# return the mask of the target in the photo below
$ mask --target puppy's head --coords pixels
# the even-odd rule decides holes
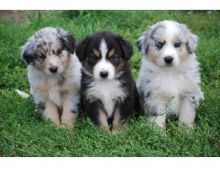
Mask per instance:
[[[191,56],[195,49],[197,44],[197,36],[191,33],[189,29],[188,29],[186,25],[178,23],[179,22],[165,20],[157,23],[155,25],[151,26],[149,30],[148,31],[143,33],[143,35],[139,38],[137,42],[137,46],[142,53],[142,54],[146,56],[148,60],[160,67],[169,67],[176,66],[180,64],[185,60]]]
[[[42,29],[37,32],[32,36],[31,36],[22,48],[21,57],[29,64],[31,64],[36,68],[41,71],[45,72],[46,74],[54,76],[54,75],[58,75],[64,72],[64,71],[67,67],[72,53],[74,53],[75,45],[75,40],[71,34],[67,32],[62,29],[56,28],[52,28],[48,27]]]
[[[120,36],[112,33],[110,32],[99,32],[87,37],[81,42],[80,42],[76,48],[76,54],[81,62],[82,62],[83,67],[97,80],[111,80],[115,78],[124,67],[131,56],[132,54],[132,46]]]

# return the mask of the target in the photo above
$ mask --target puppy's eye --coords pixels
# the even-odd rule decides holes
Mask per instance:
[[[92,65],[94,65],[98,62],[99,58],[96,56],[92,54],[89,58],[88,56],[88,63]]]
[[[175,48],[177,48],[181,47],[182,43],[180,42],[175,42],[174,45]]]
[[[120,60],[120,58],[116,55],[114,55],[109,58],[109,59],[113,64],[117,64]]]
[[[62,53],[62,49],[58,49],[56,53],[58,55],[60,55]]]
[[[162,49],[165,43],[166,42],[157,42],[156,45],[157,49],[160,49],[158,50]]]
[[[47,57],[44,55],[40,55],[40,57],[39,55],[40,59],[45,59]]]

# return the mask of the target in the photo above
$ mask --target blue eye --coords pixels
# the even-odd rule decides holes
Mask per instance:
[[[156,46],[159,50],[162,49],[165,43],[166,42],[161,43],[163,42],[158,42],[157,41]]]
[[[182,43],[180,42],[176,42],[174,45],[175,48],[177,48],[181,47]]]

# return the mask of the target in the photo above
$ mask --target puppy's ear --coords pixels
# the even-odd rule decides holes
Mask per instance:
[[[193,53],[195,50],[197,46],[198,38],[198,37],[190,32],[188,32],[187,43],[186,42],[186,47],[189,53]]]
[[[149,34],[150,36],[151,30],[147,32],[145,32],[141,35],[143,36],[140,36],[136,43],[136,45],[139,51],[143,54],[147,54],[148,52],[149,47],[148,40],[150,38]]]
[[[181,24],[181,27],[183,31],[185,34],[187,42],[186,41],[186,46],[187,50],[189,53],[193,53],[195,50],[197,46],[198,37],[190,31],[190,30],[185,24]]]
[[[73,54],[75,50],[76,45],[76,41],[74,37],[69,33],[65,34],[65,35],[61,37],[63,44],[69,52]]]
[[[139,51],[142,51],[142,40],[139,38],[136,43],[136,45]]]
[[[124,58],[125,60],[129,60],[129,59],[132,55],[133,53],[133,49],[130,43],[125,40],[120,36],[118,36],[118,40],[122,49]]]
[[[89,38],[87,37],[79,43],[76,48],[76,54],[80,61],[83,61],[85,58],[85,53],[89,40]]]
[[[33,51],[33,47],[30,45],[26,45],[26,43],[23,47],[22,45],[21,58],[23,59],[28,63],[26,64],[30,64],[34,62],[35,58],[34,52]]]

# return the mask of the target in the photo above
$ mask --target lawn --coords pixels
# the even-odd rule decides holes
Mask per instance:
[[[4,17],[0,18],[0,156],[220,156],[220,39],[220,11],[161,11],[75,11],[35,12],[28,12],[26,19],[22,20],[15,20]],[[137,119],[133,118],[118,134],[110,134],[94,126],[88,118],[83,115],[80,116],[74,129],[56,128],[52,123],[42,121],[40,113],[35,110],[35,106],[33,100],[20,98],[15,92],[15,88],[29,92],[29,87],[27,79],[27,72],[25,63],[20,58],[20,47],[24,44],[28,37],[41,28],[49,26],[56,27],[61,27],[73,33],[78,41],[83,38],[89,33],[95,32],[99,30],[108,30],[119,33],[126,39],[131,42],[134,48],[134,53],[131,60],[131,64],[133,75],[137,78],[140,66],[141,57],[135,45],[136,40],[147,27],[155,22],[164,19],[173,19],[187,24],[195,34],[199,35],[199,42],[196,52],[201,65],[202,84],[201,85],[205,95],[205,100],[197,111],[197,113],[194,130],[189,130],[183,126],[178,126],[177,120],[172,120],[168,121],[166,131],[162,131],[152,126],[142,117]]]

